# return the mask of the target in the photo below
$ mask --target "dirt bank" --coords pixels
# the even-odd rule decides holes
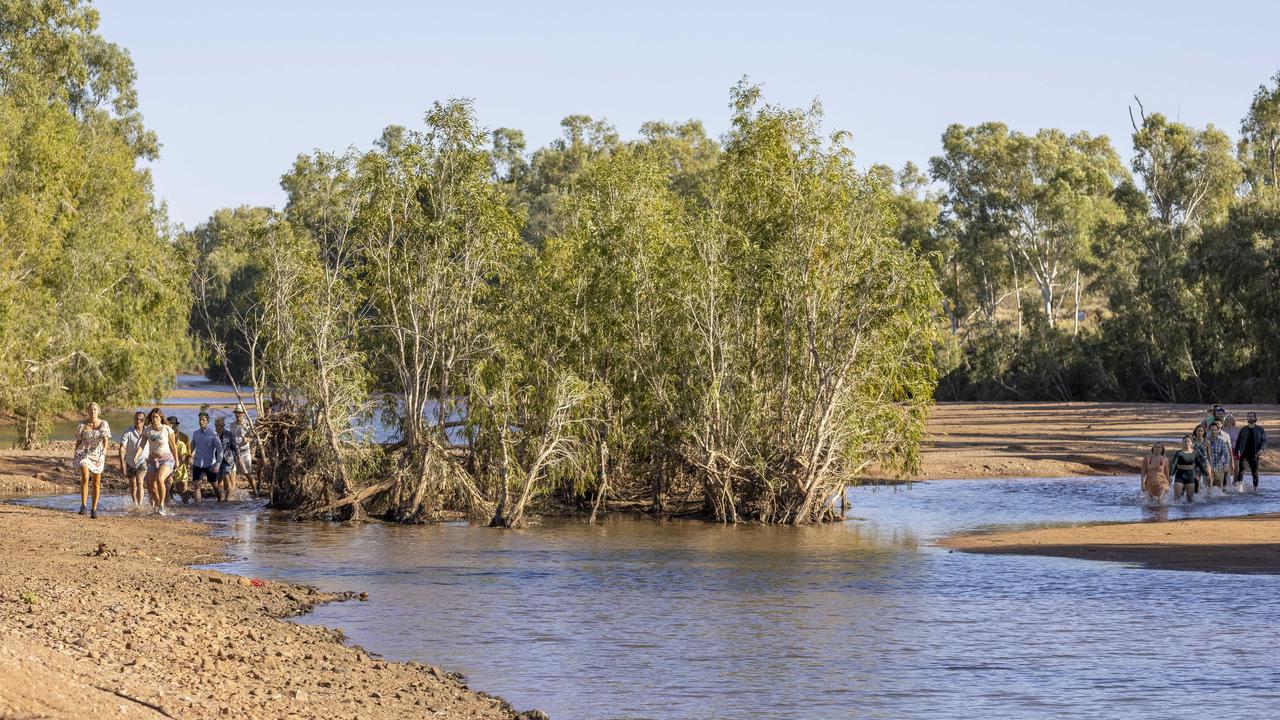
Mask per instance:
[[[357,647],[344,646],[337,631],[281,621],[337,596],[286,583],[252,584],[249,579],[184,566],[221,559],[224,546],[197,524],[147,517],[104,517],[94,520],[63,512],[0,504],[0,650],[0,718],[325,718],[514,718],[517,714],[504,702],[473,691],[436,667],[382,661]]]
[[[78,477],[71,466],[71,460],[74,450],[74,442],[60,441],[35,450],[0,449],[0,494],[33,493],[55,493],[78,492]],[[112,443],[109,453],[107,467],[103,475],[104,495],[108,489],[118,489],[126,486],[124,479],[118,472],[115,460],[119,445]]]
[[[1180,438],[1205,416],[1208,406],[1140,403],[1070,403],[1006,402],[998,403],[939,403],[933,410],[927,428],[927,439],[923,446],[920,479],[1089,476],[1137,473],[1140,454],[1148,451],[1154,438]],[[1247,410],[1258,412],[1261,425],[1280,431],[1280,405],[1259,405],[1228,408],[1242,426]],[[1277,453],[1271,453],[1263,462],[1265,472],[1280,472]]]
[[[1260,515],[1240,518],[1183,520],[1179,521],[1112,524],[957,536],[940,542],[943,546],[975,553],[1039,555],[1132,563],[1151,568],[1258,574],[1280,573],[1280,515]]]

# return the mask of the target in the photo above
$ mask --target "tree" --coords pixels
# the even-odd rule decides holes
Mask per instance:
[[[387,412],[399,428],[408,450],[409,465],[395,489],[392,514],[400,520],[422,520],[437,514],[446,495],[460,492],[475,514],[488,514],[488,505],[452,454],[451,426],[469,423],[470,394],[482,363],[494,353],[486,308],[501,295],[503,283],[521,251],[515,218],[493,181],[487,134],[476,126],[473,109],[467,100],[435,104],[426,115],[426,130],[406,132],[401,141],[363,155],[356,164],[357,184],[362,198],[355,235],[364,290],[370,302],[371,327],[366,342],[379,350],[379,386],[389,392]]]
[[[1261,85],[1255,93],[1248,112],[1241,124],[1241,138],[1238,146],[1239,158],[1245,169],[1245,180],[1254,188],[1265,186],[1275,187],[1280,186],[1280,71],[1271,78],[1271,86]]]
[[[1192,262],[1194,247],[1204,230],[1220,222],[1231,203],[1242,175],[1225,134],[1211,126],[1199,130],[1169,121],[1159,113],[1148,115],[1139,107],[1140,123],[1135,117],[1133,170],[1142,187],[1125,186],[1119,195],[1128,211],[1128,219],[1115,226],[1114,240],[1098,247],[1098,255],[1104,258],[1096,287],[1108,296],[1112,312],[1102,328],[1111,355],[1108,364],[1119,386],[1146,387],[1166,401],[1175,401],[1180,383],[1191,379],[1202,399],[1204,364],[1223,349],[1207,339],[1218,323],[1204,323],[1217,291]]]
[[[890,187],[857,171],[841,132],[826,141],[819,133],[820,111],[816,106],[807,112],[762,104],[758,89],[743,82],[733,90],[733,125],[714,176],[709,211],[694,232],[689,278],[683,301],[695,339],[689,370],[684,375],[689,394],[684,447],[685,461],[698,470],[710,516],[727,523],[747,518],[776,523],[808,523],[828,518],[845,485],[872,463],[911,468],[936,378],[932,355],[940,297],[928,265],[899,243]]]
[[[1040,307],[1050,328],[1055,327],[1066,287],[1079,286],[1079,270],[1086,261],[1091,241],[1100,226],[1119,213],[1111,197],[1115,184],[1124,178],[1123,169],[1107,137],[1048,129],[1030,136],[1011,130],[1000,123],[987,123],[974,127],[951,125],[943,135],[943,154],[930,160],[933,178],[947,183],[947,213],[956,225],[964,259],[978,278],[988,315],[993,316],[999,287],[1011,281],[1017,305],[1021,307],[1020,288],[1025,272],[1039,289]]]
[[[134,164],[154,152],[154,139],[142,128],[132,84],[132,67],[125,52],[96,35],[97,14],[79,2],[26,2],[11,0],[0,3],[0,212],[0,352],[0,407],[17,411],[25,420],[24,444],[40,442],[51,414],[94,399],[102,403],[131,402],[162,394],[189,348],[185,331],[189,298],[184,280],[187,272],[164,230],[164,221],[154,205],[148,173]]]

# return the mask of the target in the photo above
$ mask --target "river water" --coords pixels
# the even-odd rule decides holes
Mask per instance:
[[[1132,478],[954,481],[850,490],[853,520],[830,528],[784,528],[616,519],[597,526],[563,520],[516,532],[458,525],[419,527],[300,524],[243,503],[178,510],[178,516],[206,520],[240,541],[240,558],[219,568],[244,575],[309,582],[330,590],[367,591],[371,600],[325,605],[300,621],[343,628],[352,641],[395,660],[417,659],[466,673],[472,687],[500,695],[520,708],[541,707],[557,720],[619,718],[792,718],[1269,717],[1280,703],[1280,599],[1280,577],[1161,571],[1069,559],[971,555],[934,547],[932,540],[959,531],[1103,521],[1148,521],[1280,511],[1280,479],[1264,478],[1264,492],[1161,510],[1144,508]],[[75,500],[53,498],[37,501],[66,507]]]

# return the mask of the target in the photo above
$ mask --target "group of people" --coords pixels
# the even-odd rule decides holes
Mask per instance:
[[[1155,443],[1148,454],[1142,458],[1141,479],[1143,492],[1152,500],[1162,503],[1172,486],[1174,501],[1182,498],[1191,503],[1202,491],[1209,497],[1231,490],[1245,492],[1244,472],[1247,466],[1251,475],[1253,492],[1259,489],[1259,463],[1267,445],[1266,431],[1259,425],[1256,413],[1248,412],[1245,426],[1238,426],[1235,418],[1220,405],[1215,405],[1191,433],[1183,436],[1180,449],[1167,456],[1163,443]]]
[[[235,420],[228,427],[221,416],[211,428],[208,411],[202,408],[199,417],[199,428],[189,436],[178,430],[179,420],[173,416],[166,418],[158,407],[149,412],[135,411],[132,427],[120,437],[118,454],[119,471],[129,482],[131,500],[136,507],[143,507],[145,495],[155,512],[165,514],[167,501],[174,495],[184,503],[201,500],[206,482],[220,502],[228,500],[240,474],[247,477],[252,471],[253,454],[251,429],[243,406],[234,410]],[[108,448],[113,436],[108,422],[100,416],[100,405],[90,402],[86,410],[86,419],[77,425],[73,465],[79,474],[82,501],[79,513],[96,519],[101,491],[101,478],[107,462]]]

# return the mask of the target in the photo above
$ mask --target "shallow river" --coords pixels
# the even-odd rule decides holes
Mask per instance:
[[[341,627],[354,642],[394,659],[419,659],[466,673],[472,687],[502,696],[519,708],[542,707],[556,720],[595,718],[788,718],[1269,717],[1280,707],[1280,577],[1160,571],[1066,559],[968,555],[931,546],[932,539],[974,528],[1232,515],[1280,510],[1280,479],[1264,478],[1264,493],[1157,511],[1140,506],[1134,477],[1092,479],[934,482],[903,488],[860,488],[850,491],[856,521],[825,528],[718,527],[699,523],[616,520],[597,527],[561,521],[518,532],[469,527],[337,526],[293,523],[240,503],[222,509],[179,510],[179,516],[206,519],[242,541],[242,559],[220,566],[229,572],[312,583],[331,590],[368,591],[371,600],[327,605],[301,621]]]

